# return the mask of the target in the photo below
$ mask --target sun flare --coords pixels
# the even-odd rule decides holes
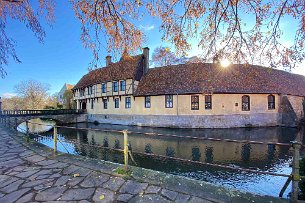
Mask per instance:
[[[222,59],[224,60],[220,60],[222,61],[220,62],[222,67],[226,68],[232,63],[227,59]]]

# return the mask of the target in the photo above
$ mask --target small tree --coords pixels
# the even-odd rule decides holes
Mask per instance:
[[[177,60],[177,58],[173,52],[167,47],[157,47],[154,51],[152,55],[152,61],[155,65],[156,66],[164,66],[172,64],[176,62]]]
[[[26,109],[43,109],[46,104],[47,106],[48,93],[46,92],[50,89],[48,84],[44,84],[40,82],[33,80],[29,80],[27,81],[23,81],[18,84],[15,86],[15,90],[18,95],[23,101]]]
[[[73,109],[75,108],[75,104],[73,100],[73,94],[72,90],[67,90],[64,92],[63,99],[63,107],[66,109]]]

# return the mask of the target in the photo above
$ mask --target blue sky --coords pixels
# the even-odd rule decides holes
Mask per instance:
[[[87,49],[83,48],[80,38],[80,31],[81,25],[75,17],[71,4],[67,1],[57,1],[55,12],[55,18],[56,20],[52,26],[44,25],[45,30],[47,35],[43,44],[39,43],[31,31],[26,28],[23,24],[11,20],[7,25],[7,32],[16,42],[16,51],[22,63],[17,63],[10,59],[9,65],[5,68],[8,74],[4,79],[0,79],[0,96],[8,96],[14,94],[14,86],[21,81],[32,79],[45,83],[50,84],[50,93],[59,92],[64,83],[76,84],[81,77],[88,72],[87,68],[92,59],[91,51]],[[159,32],[158,23],[155,19],[149,18],[145,18],[140,25],[147,35],[147,40],[144,46],[148,46],[151,52],[158,46],[162,45],[161,36]],[[189,57],[201,53],[194,44],[193,50],[189,52]],[[305,75],[304,67],[293,72],[296,72]],[[102,52],[99,58],[103,59],[109,53]]]

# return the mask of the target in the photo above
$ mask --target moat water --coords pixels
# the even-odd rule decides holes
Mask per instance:
[[[136,152],[147,153],[152,153],[160,155],[216,164],[222,164],[231,166],[283,174],[291,174],[291,169],[290,165],[292,158],[292,150],[285,146],[280,146],[260,144],[251,144],[231,142],[202,140],[186,138],[186,136],[197,137],[206,137],[223,139],[246,140],[287,143],[296,140],[303,142],[303,132],[293,128],[272,127],[264,128],[246,128],[224,129],[180,129],[143,127],[101,124],[96,125],[91,123],[80,123],[69,126],[81,128],[120,130],[126,129],[131,132],[138,132],[168,134],[183,136],[184,138],[156,136],[129,133],[129,143],[132,150],[137,166],[205,181],[254,193],[266,195],[277,196],[288,178],[269,175],[263,175],[235,170],[177,161],[169,159],[137,154]],[[59,140],[58,149],[63,152],[85,156],[120,163],[124,162],[122,153],[113,150],[103,149],[93,146],[105,146],[112,148],[123,149],[123,134],[114,132],[105,132],[90,130],[80,130],[59,128],[58,133]],[[53,132],[49,131],[44,133],[39,133],[44,137],[36,137],[35,140],[50,147],[53,147]],[[30,130],[36,132],[41,132],[45,130],[50,130],[50,127],[39,126],[30,124]],[[54,125],[55,121],[46,121],[36,120],[33,122],[41,122]],[[283,196],[286,197],[290,191],[291,186],[289,186]],[[93,145],[90,147],[81,145],[81,143]],[[20,124],[23,129],[25,124]],[[75,143],[69,143],[70,140]]]

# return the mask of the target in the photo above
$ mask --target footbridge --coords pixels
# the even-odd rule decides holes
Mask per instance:
[[[18,125],[28,120],[38,118],[51,119],[55,120],[60,123],[72,123],[83,122],[87,120],[87,114],[86,110],[80,109],[60,109],[56,110],[4,110],[0,111],[0,122],[13,127],[17,128]]]

